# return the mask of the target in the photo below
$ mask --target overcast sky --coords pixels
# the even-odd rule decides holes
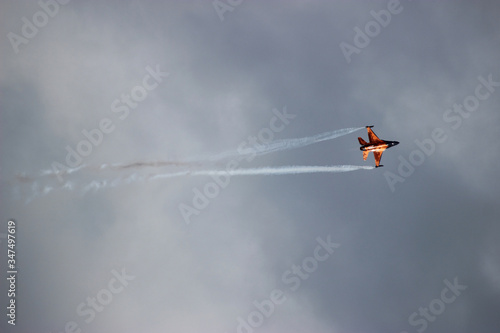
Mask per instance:
[[[17,224],[16,326],[7,323],[8,281],[0,282],[2,309],[1,332],[330,332],[334,333],[383,332],[498,332],[500,325],[500,226],[498,161],[500,157],[500,67],[500,5],[493,1],[287,1],[93,1],[61,3],[2,0],[0,6],[1,164],[0,239],[2,276],[7,276],[7,220],[14,219]],[[383,168],[348,172],[269,176],[233,176],[228,179],[190,175],[145,181],[140,177],[152,173],[224,168],[231,160],[236,168],[277,167],[291,165],[374,165],[373,155],[363,162],[357,137],[368,138],[365,130],[298,149],[248,159],[238,156],[209,164],[203,162],[151,167],[138,165],[148,161],[190,161],[251,145],[251,139],[271,134],[275,140],[310,136],[327,131],[371,125],[381,139],[401,141],[382,156]],[[99,165],[139,163],[122,171]],[[55,168],[63,178],[40,174]]]

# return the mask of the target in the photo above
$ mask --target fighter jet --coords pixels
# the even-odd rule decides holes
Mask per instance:
[[[366,126],[368,134],[369,141],[368,143],[360,137],[358,137],[358,140],[361,145],[360,150],[363,151],[363,158],[366,162],[369,152],[373,152],[375,160],[375,164],[377,168],[384,166],[379,164],[381,159],[383,151],[400,143],[397,141],[387,141],[379,139],[375,133],[370,129],[375,126]]]

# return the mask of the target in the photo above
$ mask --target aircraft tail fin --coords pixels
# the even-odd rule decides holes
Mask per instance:
[[[368,143],[360,137],[358,137],[358,140],[361,145],[367,145]]]

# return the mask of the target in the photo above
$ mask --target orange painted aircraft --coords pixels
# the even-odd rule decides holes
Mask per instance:
[[[397,141],[387,141],[379,139],[375,133],[370,129],[374,126],[366,126],[368,134],[369,142],[367,142],[360,137],[358,137],[358,140],[361,145],[360,150],[363,151],[363,158],[366,162],[369,152],[373,152],[375,160],[375,164],[377,168],[384,166],[379,164],[381,159],[383,151],[400,143]]]

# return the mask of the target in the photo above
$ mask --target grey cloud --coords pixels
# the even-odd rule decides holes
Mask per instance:
[[[1,320],[1,331],[63,331],[66,323],[74,320],[83,332],[117,331],[128,332],[236,332],[239,317],[245,318],[256,309],[252,302],[264,300],[276,287],[285,290],[287,299],[255,332],[385,332],[418,331],[407,319],[439,296],[446,280],[457,279],[468,288],[426,328],[427,332],[493,331],[499,324],[495,311],[499,307],[498,262],[498,178],[496,174],[499,91],[495,91],[456,131],[442,119],[445,111],[475,91],[478,76],[500,78],[498,67],[499,6],[489,1],[425,3],[401,0],[403,10],[347,64],[339,43],[352,43],[356,26],[363,28],[374,11],[386,10],[388,1],[362,2],[293,1],[244,2],[220,20],[210,1],[174,2],[105,2],[68,2],[16,55],[6,37],[9,32],[21,33],[23,15],[30,19],[40,6],[25,2],[1,3],[2,64],[0,68],[1,106],[2,183],[1,222],[13,218],[18,222],[19,304],[16,328]],[[17,172],[31,176],[66,158],[66,145],[74,146],[84,138],[81,130],[95,128],[103,117],[111,118],[116,126],[83,162],[96,167],[103,163],[136,163],[154,160],[178,160],[236,149],[240,143],[269,124],[273,109],[285,107],[297,116],[275,139],[302,137],[342,128],[372,125],[381,138],[401,141],[400,145],[384,153],[381,169],[338,174],[235,177],[188,226],[179,212],[178,204],[192,202],[194,188],[202,188],[211,177],[186,177],[150,182],[136,182],[85,194],[59,189],[24,203],[33,189],[15,178]],[[364,163],[355,137],[367,135],[359,131],[337,140],[241,162],[241,167],[301,165],[373,164],[372,157]],[[317,237],[329,235],[342,246],[293,292],[282,280],[283,273],[312,254]],[[398,173],[399,157],[407,158],[417,147],[414,141],[428,138],[435,127],[443,128],[449,137],[392,192],[383,173]],[[112,102],[142,82],[147,66],[158,66],[171,74],[122,121],[111,110]],[[137,277],[88,323],[76,311],[78,305],[108,286],[113,271],[123,269]],[[93,174],[87,170],[73,175],[91,180]],[[2,302],[7,301],[5,280],[0,285]]]

